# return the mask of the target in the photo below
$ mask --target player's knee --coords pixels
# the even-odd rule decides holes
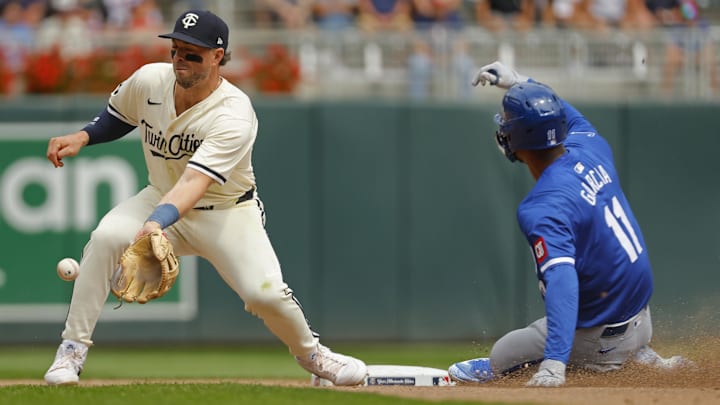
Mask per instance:
[[[111,227],[104,227],[100,226],[91,233],[90,241],[93,245],[102,249],[107,249],[112,252],[116,250],[121,251],[128,246],[133,238],[123,234],[116,229],[111,229]]]
[[[281,311],[283,298],[282,295],[274,291],[266,290],[258,290],[249,293],[242,297],[245,304],[245,310],[257,316],[263,317],[266,314],[276,313]]]
[[[495,343],[491,349],[489,357],[492,369],[497,374],[505,374],[513,370],[517,370],[523,368],[528,365],[536,364],[543,359],[545,337],[539,333],[537,328],[531,327],[510,331]]]

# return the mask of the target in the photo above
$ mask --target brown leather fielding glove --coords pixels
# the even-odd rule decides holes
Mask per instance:
[[[126,302],[136,302],[143,304],[149,301],[163,296],[172,288],[179,274],[179,263],[173,252],[173,247],[167,238],[160,229],[144,236],[136,241],[127,248],[120,259],[118,268],[114,272],[111,282],[111,291],[115,297]]]

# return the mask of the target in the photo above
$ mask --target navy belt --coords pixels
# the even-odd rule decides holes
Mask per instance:
[[[252,188],[242,195],[236,200],[235,205],[239,204],[246,201],[251,200],[254,196],[254,192],[255,190],[256,189]],[[215,209],[215,205],[208,205],[210,206],[195,207],[192,209],[199,210],[213,210]]]
[[[646,305],[643,309],[634,316],[625,322],[621,324],[615,324],[607,327],[602,331],[601,337],[611,337],[623,335],[631,324],[637,325],[637,320],[641,315],[643,311],[649,311],[649,307]]]
[[[627,331],[630,322],[628,322],[624,324],[619,326],[610,327],[606,327],[601,335],[601,337],[612,337],[622,335]]]

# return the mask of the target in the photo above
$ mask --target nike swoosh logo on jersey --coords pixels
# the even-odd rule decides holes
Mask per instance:
[[[159,102],[154,102],[150,100],[152,99],[148,98],[147,100],[147,104],[150,105],[160,105],[163,103]]]
[[[618,347],[612,347],[608,349],[602,349],[598,350],[598,353],[602,354],[606,354],[616,349]]]

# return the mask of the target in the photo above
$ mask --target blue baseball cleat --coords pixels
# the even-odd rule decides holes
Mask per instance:
[[[453,381],[464,383],[485,383],[491,381],[495,376],[490,366],[490,358],[478,358],[456,363],[450,366],[448,370],[448,374]]]

